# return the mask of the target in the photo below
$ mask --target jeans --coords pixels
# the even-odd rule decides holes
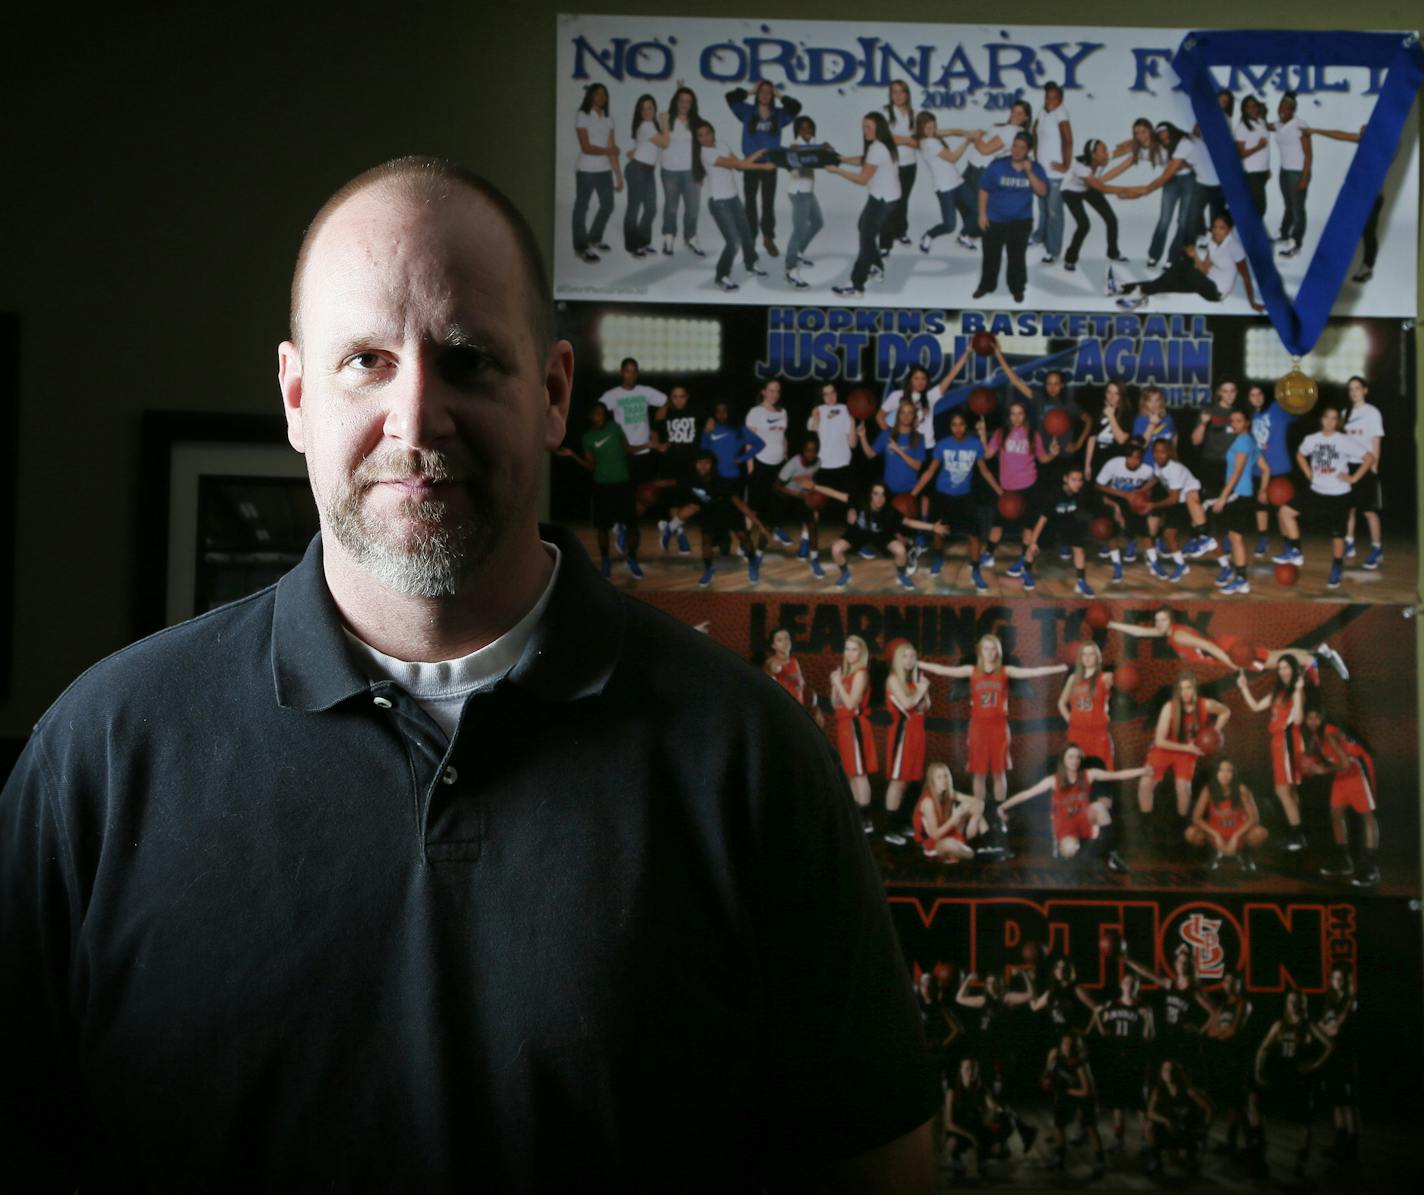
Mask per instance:
[[[1378,226],[1383,204],[1383,194],[1377,196],[1363,231],[1363,267],[1372,269],[1376,262],[1379,247],[1378,238]]]
[[[986,292],[996,290],[1001,260],[1006,249],[1008,258],[1007,277],[1009,288],[1016,299],[1022,298],[1027,282],[1026,262],[1027,246],[1033,223],[1031,219],[1017,221],[991,222],[983,238],[983,259],[978,290]]]
[[[716,265],[716,278],[720,280],[727,277],[735,260],[738,248],[742,250],[745,264],[749,268],[756,264],[757,258],[751,229],[743,202],[734,199],[714,199],[709,201],[709,208],[724,241],[724,246]]]
[[[917,165],[911,164],[898,166],[902,197],[891,205],[880,234],[880,245],[882,250],[889,250],[897,238],[906,236],[908,225],[908,202],[917,174]]]
[[[786,251],[785,265],[788,271],[796,267],[810,243],[825,224],[815,191],[793,193],[789,196],[792,210],[792,235]]]
[[[1163,260],[1174,261],[1180,256],[1189,233],[1190,203],[1195,185],[1194,175],[1178,173],[1171,177],[1163,186],[1158,220],[1152,235],[1147,257],[1153,262]],[[1169,241],[1168,234],[1172,226],[1174,213],[1176,217],[1176,232]]]
[[[965,205],[960,199],[968,189],[962,182],[961,185],[949,191],[936,191],[941,214],[941,222],[927,231],[924,235],[932,239],[955,232],[956,213],[964,213]],[[966,228],[970,222],[969,216],[963,216]],[[977,210],[973,216],[977,222]]]
[[[858,220],[858,254],[852,270],[851,281],[853,286],[860,288],[864,286],[872,266],[881,266],[883,262],[880,247],[884,227],[894,206],[891,201],[869,197]]]
[[[744,174],[744,194],[746,214],[753,238],[760,232],[767,240],[775,236],[775,222],[774,205],[777,183],[777,172],[748,170]],[[757,209],[758,191],[761,196],[761,213],[759,219]]]
[[[1039,219],[1035,235],[1042,242],[1046,256],[1057,257],[1061,251],[1064,228],[1064,205],[1060,179],[1051,178],[1047,180],[1047,193],[1037,199]]]
[[[694,178],[691,170],[677,171],[662,169],[661,175],[664,197],[662,232],[664,236],[673,236],[676,232],[676,215],[679,198],[683,207],[683,235],[685,240],[692,240],[697,234],[701,186]]]
[[[1256,172],[1248,172],[1246,176],[1253,202],[1258,214],[1264,216],[1267,205],[1267,186],[1269,179],[1269,171],[1260,171]]]
[[[1194,293],[1212,302],[1220,301],[1221,295],[1217,287],[1197,265],[1193,259],[1183,255],[1155,280],[1134,284],[1134,288],[1147,295],[1166,292],[1179,293]]]
[[[1279,183],[1284,206],[1284,211],[1280,231],[1280,239],[1290,238],[1299,247],[1303,240],[1306,228],[1306,191],[1299,188],[1302,171],[1281,169],[1279,173]]]
[[[652,237],[652,227],[656,209],[656,186],[653,166],[635,161],[628,164],[625,174],[627,197],[623,230],[625,248],[630,252],[650,246]]]
[[[1083,243],[1089,231],[1090,223],[1085,211],[1085,206],[1091,206],[1102,218],[1106,228],[1108,258],[1119,257],[1117,217],[1106,197],[1096,190],[1089,189],[1083,192],[1064,192],[1063,199],[1074,221],[1075,229],[1064,259],[1066,263],[1076,263]]]
[[[1188,216],[1185,223],[1186,240],[1197,240],[1209,233],[1210,225],[1207,216],[1209,211],[1211,223],[1219,216],[1227,211],[1223,189],[1219,184],[1212,185],[1204,184],[1198,180],[1193,187],[1189,203]]]
[[[979,227],[977,203],[978,184],[983,172],[981,167],[970,164],[963,167],[962,171],[963,183],[958,193],[960,197],[959,204],[962,221],[962,234],[972,239],[979,239],[983,234]]]
[[[613,210],[614,194],[613,174],[611,170],[598,172],[592,171],[576,171],[576,192],[572,219],[574,252],[582,254],[592,245],[601,244],[604,231]],[[591,199],[595,194],[598,199],[598,206],[591,227],[587,223],[588,208]]]

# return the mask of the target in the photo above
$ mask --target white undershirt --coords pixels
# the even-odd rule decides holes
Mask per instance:
[[[457,659],[430,662],[404,661],[377,651],[347,629],[343,630],[358,668],[370,679],[392,681],[409,694],[441,728],[447,738],[453,734],[466,699],[476,691],[491,688],[511,670],[522,655],[547,606],[559,572],[562,554],[554,544],[542,541],[553,562],[548,582],[532,607],[510,629],[489,644]]]

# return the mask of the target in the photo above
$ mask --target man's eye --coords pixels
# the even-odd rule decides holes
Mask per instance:
[[[439,363],[439,370],[444,379],[453,384],[468,383],[476,380],[493,367],[494,363],[488,354],[481,350],[470,348],[459,348],[442,354]]]
[[[380,354],[373,351],[357,353],[348,359],[347,365],[359,371],[369,371],[379,367],[382,361]]]

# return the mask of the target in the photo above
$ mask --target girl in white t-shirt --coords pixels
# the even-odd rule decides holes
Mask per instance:
[[[950,128],[941,131],[941,136],[965,137],[969,139],[969,149],[962,171],[966,192],[973,205],[970,218],[965,220],[956,241],[965,248],[976,249],[983,230],[978,225],[977,201],[978,185],[984,169],[997,158],[1009,156],[1013,139],[1019,131],[1029,131],[1033,116],[1032,106],[1028,101],[1018,100],[1010,108],[1008,120],[987,130]]]
[[[587,89],[576,118],[576,131],[580,150],[576,165],[576,189],[572,220],[574,251],[586,262],[600,261],[599,252],[608,252],[609,246],[601,239],[613,209],[613,193],[623,189],[619,149],[614,139],[612,121],[608,113],[608,90],[601,84],[593,84]],[[595,195],[599,203],[592,224],[588,225],[588,206]]]
[[[700,117],[695,92],[679,83],[666,112],[659,116],[660,129],[667,139],[660,156],[660,172],[664,201],[661,229],[663,237],[662,254],[672,256],[677,226],[678,206],[682,207],[683,236],[687,246],[697,257],[706,256],[697,240],[698,220],[701,197],[701,185],[705,176],[695,136]]]
[[[1109,181],[1131,166],[1130,158],[1109,169],[1108,147],[1098,139],[1089,139],[1080,155],[1073,160],[1062,184],[1063,201],[1074,221],[1075,229],[1064,257],[1064,269],[1071,272],[1076,269],[1080,251],[1091,225],[1084,207],[1093,207],[1105,224],[1107,243],[1107,256],[1110,261],[1122,262],[1127,260],[1119,251],[1117,218],[1106,196],[1131,194],[1126,188],[1110,185]]]
[[[652,226],[656,211],[656,169],[668,137],[660,130],[657,120],[656,102],[651,95],[643,94],[635,103],[631,129],[634,145],[628,152],[629,162],[626,173],[628,195],[623,228],[625,248],[630,254],[639,257],[655,254],[652,244]]]
[[[884,109],[895,152],[895,162],[898,171],[900,194],[899,200],[889,213],[880,234],[881,254],[889,252],[895,243],[909,244],[907,211],[909,197],[915,183],[919,161],[914,127],[915,117],[908,82],[898,79],[892,81],[889,88],[889,100]]]
[[[1300,506],[1304,509],[1317,529],[1324,529],[1332,539],[1332,564],[1327,583],[1328,588],[1337,588],[1341,582],[1348,518],[1352,503],[1352,488],[1369,473],[1375,458],[1362,438],[1342,431],[1340,413],[1335,407],[1323,407],[1319,417],[1319,431],[1309,434],[1301,441],[1296,456],[1297,466],[1310,482],[1310,489],[1305,502],[1286,505],[1280,508],[1280,521],[1288,546],[1282,557],[1289,557],[1290,563],[1303,564],[1303,555],[1300,550]]]
[[[929,253],[934,238],[954,232],[957,211],[966,228],[977,223],[977,192],[970,191],[957,165],[971,145],[967,139],[956,149],[950,149],[944,137],[938,130],[936,116],[926,110],[916,116],[915,129],[920,161],[925,167],[940,207],[941,221],[922,235],[919,242],[920,252]]]
[[[1255,96],[1247,96],[1242,100],[1240,119],[1234,130],[1234,137],[1251,192],[1253,203],[1260,215],[1264,216],[1267,204],[1267,185],[1270,173],[1269,127],[1263,102]]]
[[[1116,289],[1120,295],[1118,306],[1126,310],[1138,309],[1145,304],[1149,295],[1161,293],[1195,293],[1210,302],[1219,302],[1229,295],[1238,276],[1243,280],[1248,301],[1254,311],[1261,312],[1266,308],[1256,300],[1244,248],[1235,232],[1230,213],[1223,213],[1214,220],[1205,252],[1189,245],[1182,256],[1155,280],[1125,283]]]
[[[736,157],[725,143],[717,141],[714,126],[702,120],[696,128],[700,159],[706,174],[710,211],[723,237],[724,245],[716,266],[714,282],[721,291],[734,292],[740,288],[729,276],[739,248],[747,271],[752,276],[764,277],[767,272],[758,266],[758,258],[746,208],[739,194],[735,171],[774,170],[774,165],[760,161],[761,149],[747,158]]]
[[[1279,164],[1279,183],[1284,209],[1278,240],[1285,243],[1280,252],[1282,257],[1291,257],[1300,252],[1306,228],[1306,197],[1311,176],[1312,148],[1309,134],[1297,116],[1297,100],[1294,92],[1286,92],[1278,104],[1278,122],[1273,126]]]
[[[1163,191],[1158,219],[1151,238],[1148,253],[1148,266],[1153,269],[1160,260],[1170,265],[1180,256],[1185,245],[1196,239],[1193,220],[1195,181],[1195,159],[1192,138],[1175,125],[1165,121],[1155,125],[1154,134],[1166,157],[1165,167],[1156,178],[1136,190],[1136,195],[1145,195],[1159,189]],[[1176,218],[1175,232],[1169,239],[1174,213]]]
[[[872,276],[883,277],[883,260],[881,248],[881,234],[892,209],[902,196],[899,174],[895,158],[896,149],[887,118],[883,112],[873,111],[866,114],[862,123],[864,146],[862,155],[842,158],[843,163],[860,166],[860,173],[853,173],[841,166],[833,165],[826,167],[827,171],[868,188],[868,195],[858,223],[859,247],[849,283],[833,288],[834,293],[844,296],[863,296],[865,282]]]

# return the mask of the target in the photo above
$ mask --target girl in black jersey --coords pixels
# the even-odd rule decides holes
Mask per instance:
[[[1187,1169],[1194,1172],[1197,1168],[1197,1158],[1212,1116],[1212,1106],[1206,1096],[1192,1085],[1186,1071],[1172,1059],[1161,1061],[1148,1101],[1147,1116],[1149,1128],[1150,1160],[1146,1171],[1149,1176],[1160,1174],[1163,1168],[1163,1155],[1169,1151],[1179,1151]]]
[[[1028,1152],[1036,1135],[1036,1129],[1018,1120],[1008,1102],[1014,1062],[1014,1045],[1011,1018],[1015,1008],[1030,1003],[1032,991],[1009,991],[1000,975],[992,974],[984,979],[982,993],[969,995],[969,987],[979,980],[977,973],[971,971],[964,978],[956,995],[956,1002],[962,1007],[977,1010],[977,1017],[970,1022],[971,1048],[977,1057],[983,1079],[1020,1136],[1023,1152]]]
[[[973,1058],[965,1057],[960,1062],[953,1078],[946,1088],[944,1107],[945,1151],[952,1169],[957,1175],[964,1172],[963,1153],[970,1149],[975,1151],[977,1172],[981,1178],[985,1177],[985,1164],[989,1156],[1003,1149],[1012,1130],[1011,1118],[998,1104],[980,1076],[979,1065]]]
[[[1357,1055],[1358,1001],[1354,975],[1344,964],[1337,963],[1331,969],[1326,991],[1321,998],[1316,1024],[1322,1033],[1332,1041],[1333,1048],[1320,1070],[1319,1081],[1322,1098],[1329,1106],[1335,1131],[1335,1142],[1325,1150],[1326,1157],[1336,1162],[1353,1163],[1358,1161],[1358,1122],[1357,1103],[1358,1059]]]
[[[1202,1030],[1206,1089],[1216,1110],[1226,1114],[1227,1146],[1234,1153],[1240,1133],[1251,1057],[1245,1029],[1252,1015],[1252,1004],[1245,994],[1243,977],[1238,971],[1226,975],[1217,997],[1212,1001],[1208,1017]]]
[[[1304,1127],[1304,1141],[1297,1154],[1296,1173],[1302,1176],[1305,1172],[1312,1138],[1312,1080],[1308,1077],[1332,1054],[1332,1040],[1308,1019],[1304,996],[1297,990],[1287,992],[1281,1018],[1272,1024],[1255,1052],[1252,1085],[1248,1101],[1248,1138],[1251,1144],[1253,1167],[1258,1177],[1265,1177],[1266,1169],[1262,1103],[1270,1103],[1275,1113]]]
[[[1167,973],[1156,972],[1124,953],[1123,961],[1144,980],[1155,983],[1159,990],[1159,998],[1155,1012],[1154,1067],[1170,1059],[1195,1077],[1201,1073],[1203,1015],[1211,1006],[1204,996],[1199,983],[1194,953],[1184,942],[1175,950]]]
[[[1095,1006],[1079,987],[1076,969],[1070,959],[1060,957],[1054,962],[1047,986],[1032,998],[1030,1006],[1034,1012],[1047,1012],[1053,1040],[1058,1041],[1065,1032],[1077,1032],[1082,1019],[1081,1010],[1085,1007],[1091,1009]]]
[[[1051,1169],[1061,1170],[1065,1167],[1069,1126],[1079,1126],[1087,1137],[1093,1152],[1092,1178],[1101,1178],[1105,1169],[1103,1147],[1097,1124],[1097,1110],[1093,1078],[1082,1043],[1078,1035],[1070,1030],[1064,1030],[1048,1056],[1041,1082],[1051,1099],[1055,1140],[1055,1149]]]
[[[1088,1031],[1103,1038],[1102,1060],[1098,1073],[1100,1102],[1112,1112],[1114,1143],[1110,1148],[1116,1153],[1124,1148],[1127,1112],[1138,1112],[1143,1141],[1147,1140],[1144,1089],[1147,1073],[1149,1046],[1155,1036],[1155,1019],[1151,1010],[1139,1000],[1139,980],[1131,973],[1120,978],[1118,997],[1095,1007]]]

